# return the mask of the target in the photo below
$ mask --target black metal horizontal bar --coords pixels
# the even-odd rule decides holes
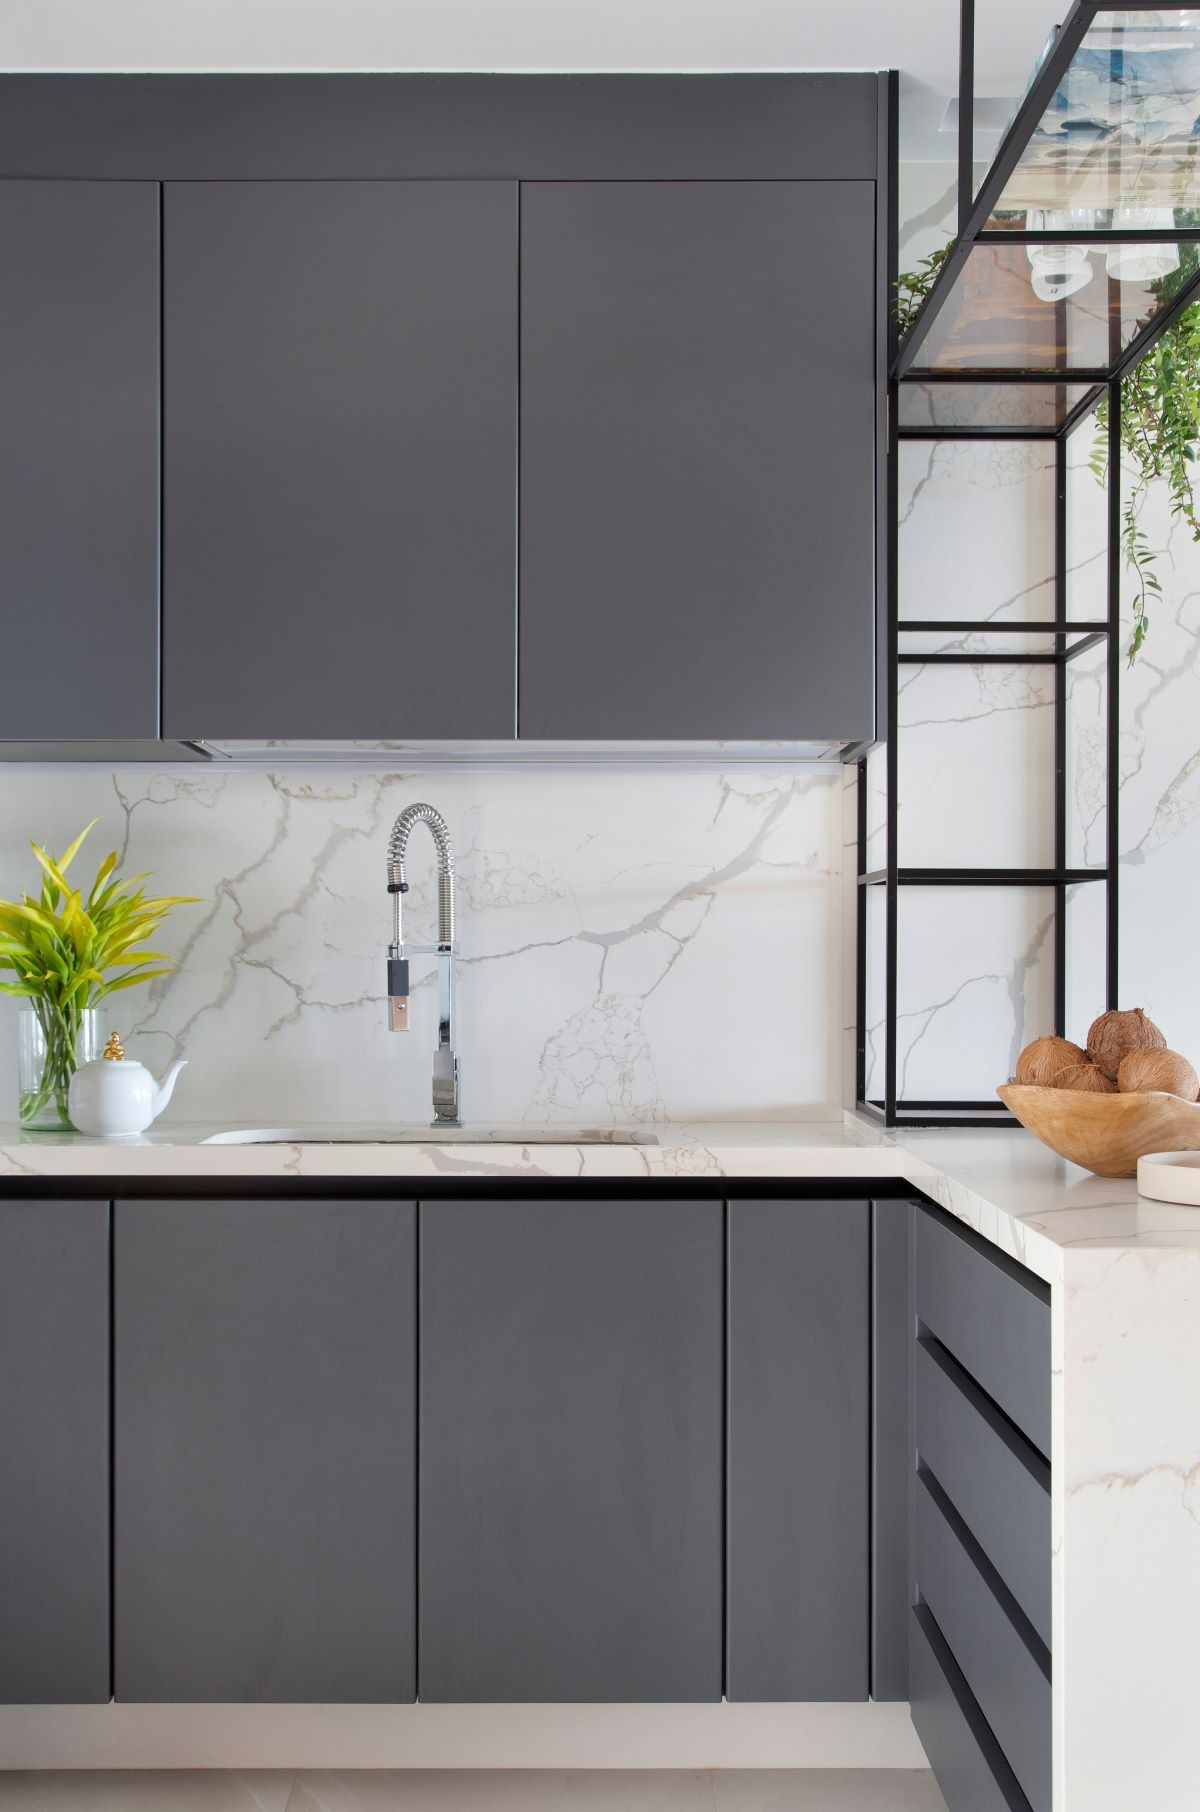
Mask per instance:
[[[946,428],[924,425],[897,428],[899,440],[1004,441],[1055,440],[1060,430],[1056,427],[1018,429],[982,427],[965,427]]]
[[[1059,437],[1065,439],[1081,421],[1093,412],[1105,394],[1105,387],[1101,384],[1095,384],[1069,414],[1058,431]]]
[[[975,868],[899,868],[896,874],[897,885],[908,886],[970,885],[999,887],[1073,885],[1086,882],[1107,880],[1108,868],[979,869]],[[889,877],[886,869],[877,869],[857,876],[859,886],[873,886],[885,883]]]
[[[905,1097],[898,1100],[896,1104],[898,1110],[919,1111],[951,1111],[956,1110],[993,1113],[999,1115],[1007,1115],[1010,1111],[1000,1099],[918,1099]]]
[[[897,439],[902,442],[958,442],[1017,443],[1055,440],[1061,431],[1056,427],[1013,429],[1003,429],[987,427],[942,427],[923,425],[897,428]]]
[[[1043,868],[1016,869],[940,868],[901,868],[896,873],[897,884],[906,886],[923,885],[1038,886],[1066,885],[1107,879],[1107,869]]]
[[[982,651],[951,651],[940,650],[927,652],[899,652],[896,657],[899,665],[955,664],[976,666],[993,664],[1004,665],[1054,664],[1062,658],[1059,653],[1051,651],[1018,651],[1004,652]]]
[[[1026,371],[1015,368],[970,367],[958,369],[934,368],[909,371],[900,381],[904,384],[978,383],[982,382],[993,383],[1102,384],[1108,381],[1108,372],[1100,368],[1085,368],[1067,370],[1042,368]]]
[[[946,1129],[958,1128],[995,1130],[1019,1127],[1020,1123],[1001,1102],[975,1101],[962,1103],[958,1113],[951,1111],[959,1104],[932,1102],[927,1104],[909,1101],[897,1101],[892,1118],[888,1118],[884,1104],[877,1098],[857,1100],[856,1111],[884,1126],[901,1126],[905,1125]]]
[[[1090,227],[1072,232],[1060,230],[1044,231],[1014,228],[985,229],[976,236],[975,244],[1025,244],[1070,245],[1085,244],[1090,247],[1099,248],[1111,244],[1188,244],[1200,242],[1200,228],[1140,229],[1106,229],[1102,227]]]
[[[1019,1129],[1021,1123],[1009,1114],[991,1114],[989,1110],[968,1110],[957,1116],[932,1110],[928,1112],[910,1109],[903,1113],[898,1109],[890,1124],[894,1129],[909,1126],[915,1129],[946,1130],[963,1129],[1010,1130]]]
[[[1039,633],[1061,635],[1068,633],[1096,633],[1106,636],[1110,631],[1109,623],[1100,621],[1062,622],[1051,620],[1019,620],[1015,621],[959,619],[942,620],[932,619],[898,621],[897,628],[901,633],[910,632],[933,633],[944,631],[994,633]]]
[[[1070,661],[1086,650],[1106,640],[1111,631],[1105,629],[1085,636],[1065,649],[1064,656],[1065,660]]]

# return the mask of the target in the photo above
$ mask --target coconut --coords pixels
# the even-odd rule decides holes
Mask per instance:
[[[1020,1084],[1055,1087],[1058,1074],[1064,1069],[1086,1063],[1086,1052],[1071,1041],[1053,1034],[1036,1039],[1022,1050],[1017,1060],[1014,1080]]]
[[[1063,1089],[1084,1092],[1117,1093],[1116,1085],[1095,1065],[1089,1062],[1084,1063],[1059,1071],[1054,1086]]]
[[[1166,1048],[1143,1048],[1127,1053],[1119,1067],[1117,1080],[1119,1089],[1124,1092],[1160,1091],[1194,1102],[1200,1094],[1200,1078],[1191,1063],[1181,1055]]]
[[[1115,1010],[1104,1013],[1094,1021],[1087,1034],[1087,1053],[1090,1060],[1111,1080],[1115,1081],[1122,1059],[1135,1050],[1149,1048],[1165,1049],[1167,1041],[1159,1028],[1153,1024],[1141,1008],[1126,1011]]]

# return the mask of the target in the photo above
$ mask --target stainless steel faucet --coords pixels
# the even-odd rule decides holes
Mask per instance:
[[[459,1065],[454,1044],[454,1015],[456,935],[454,854],[447,825],[436,809],[425,803],[413,803],[397,817],[388,842],[387,887],[393,898],[393,939],[388,951],[389,1026],[395,1032],[409,1029],[409,955],[437,954],[439,987],[438,1030],[433,1069],[433,1126],[460,1126]],[[407,891],[406,856],[409,837],[415,825],[427,824],[436,846],[438,869],[438,941],[434,944],[404,944],[401,899]]]

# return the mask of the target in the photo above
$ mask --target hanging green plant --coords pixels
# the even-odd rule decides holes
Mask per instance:
[[[1140,510],[1152,482],[1165,482],[1170,514],[1188,525],[1194,540],[1200,540],[1194,469],[1200,437],[1200,303],[1187,307],[1122,381],[1120,435],[1123,462],[1133,479],[1121,507],[1121,542],[1126,565],[1137,586],[1132,601],[1133,626],[1127,653],[1132,665],[1149,632],[1149,603],[1161,597],[1162,588],[1155,565],[1158,555],[1140,526]],[[1181,246],[1179,268],[1151,286],[1159,307],[1169,302],[1194,275],[1200,263],[1196,246]],[[1108,405],[1106,399],[1097,410],[1097,436],[1090,463],[1099,483],[1108,483]]]
[[[1150,632],[1150,604],[1163,595],[1156,565],[1158,555],[1140,525],[1141,509],[1152,482],[1165,482],[1170,514],[1188,525],[1194,540],[1200,541],[1200,526],[1194,472],[1200,440],[1200,302],[1187,307],[1121,382],[1121,445],[1123,461],[1133,480],[1121,508],[1121,545],[1126,567],[1133,574],[1132,629],[1127,651],[1131,666]],[[895,280],[898,332],[905,333],[919,313],[955,241],[951,241]],[[1156,310],[1176,296],[1200,268],[1200,251],[1195,244],[1181,245],[1178,269],[1151,285]],[[1101,486],[1108,482],[1108,408],[1106,399],[1096,411],[1097,435],[1088,464]]]

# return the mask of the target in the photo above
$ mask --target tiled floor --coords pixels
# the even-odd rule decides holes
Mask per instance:
[[[5,1812],[945,1812],[944,1803],[927,1772],[867,1771],[515,1771],[317,1772],[260,1771],[243,1773],[215,1770],[0,1773],[0,1807]]]

